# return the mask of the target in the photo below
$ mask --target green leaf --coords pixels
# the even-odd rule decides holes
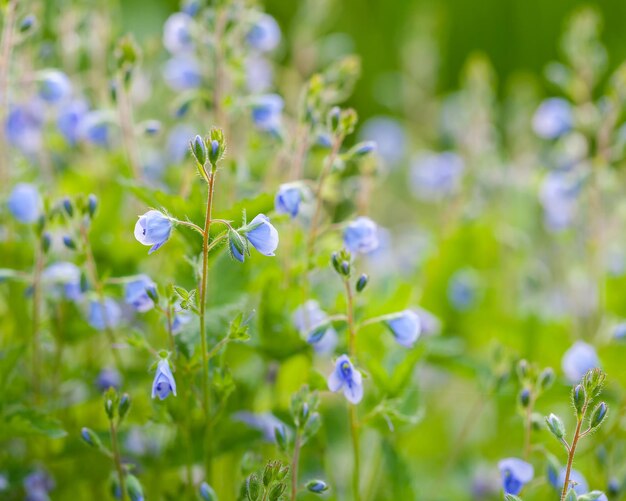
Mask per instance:
[[[67,433],[62,427],[60,421],[46,414],[33,409],[24,408],[20,408],[7,413],[4,417],[5,424],[0,432],[0,436],[5,437],[25,436],[34,435],[43,435],[53,439],[65,437]]]

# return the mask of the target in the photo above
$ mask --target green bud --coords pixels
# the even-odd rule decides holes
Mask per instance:
[[[140,56],[140,51],[139,47],[131,35],[126,35],[119,40],[116,46],[114,53],[118,69],[126,73],[125,78],[128,80],[130,71],[134,68]]]
[[[196,160],[199,166],[203,166],[207,163],[208,155],[206,144],[202,138],[197,134],[193,141],[190,142],[190,146],[192,153]]]
[[[63,242],[65,246],[69,249],[74,250],[76,249],[76,244],[74,240],[71,236],[67,235],[63,235]]]
[[[228,232],[229,246],[229,251],[232,257],[243,263],[248,252],[247,240],[236,231],[230,228]]]
[[[367,284],[368,284],[369,278],[367,274],[361,274],[356,283],[356,291],[360,293],[361,292],[363,291]]]
[[[538,380],[539,386],[542,391],[549,389],[555,381],[555,374],[553,368],[546,368],[540,373]]]
[[[261,491],[261,484],[256,474],[251,474],[246,481],[246,494],[249,500],[250,501],[258,501]]]
[[[582,418],[583,410],[584,406],[587,399],[586,393],[584,387],[579,384],[573,388],[572,393],[572,401],[576,411],[578,419]]]
[[[331,262],[333,266],[333,267],[337,273],[341,274],[340,262],[339,257],[339,253],[337,252],[333,252],[331,258]]]
[[[120,398],[119,404],[118,407],[118,413],[120,420],[123,419],[128,412],[130,408],[131,403],[129,395],[125,392]]]
[[[19,24],[19,29],[20,33],[24,34],[29,32],[32,31],[36,24],[36,19],[34,15],[30,14],[26,16],[25,16]]]
[[[608,412],[608,408],[605,402],[600,402],[594,409],[591,415],[590,420],[590,428],[594,429],[600,426],[604,420]]]
[[[320,480],[311,480],[306,484],[306,488],[311,492],[319,494],[320,493],[327,491],[329,487],[328,486],[324,481]]]
[[[263,484],[267,489],[274,479],[274,470],[273,463],[269,462],[265,467],[263,472],[262,479]]]
[[[270,489],[268,499],[271,501],[278,501],[286,490],[286,485],[283,483],[277,483]]]
[[[131,501],[144,501],[144,496],[141,484],[137,478],[133,475],[129,474],[126,477],[126,489]]]
[[[97,448],[103,447],[99,438],[94,431],[88,428],[84,427],[81,430],[81,436],[84,441],[85,442],[92,447]]]
[[[329,126],[330,130],[334,133],[338,133],[339,131],[341,120],[341,109],[336,106],[331,108],[328,114],[328,118]]]
[[[340,273],[345,276],[348,277],[350,274],[350,263],[347,261],[342,261],[340,267]]]
[[[72,201],[67,197],[65,197],[62,202],[63,207],[68,216],[72,217],[74,213]]]
[[[546,418],[546,422],[551,433],[558,439],[564,438],[565,433],[565,429],[562,421],[555,414],[551,414]]]
[[[342,135],[348,135],[353,132],[358,121],[358,116],[355,110],[350,108],[342,111],[340,121],[340,131]]]
[[[529,365],[527,361],[528,360],[523,359],[518,362],[516,369],[518,377],[521,381],[525,380],[527,378],[529,370]]]
[[[89,214],[90,218],[93,218],[97,208],[98,203],[98,199],[97,198],[94,194],[90,194],[88,197],[87,209]]]
[[[51,235],[47,232],[43,232],[42,236],[41,237],[41,241],[42,249],[44,253],[47,253],[50,248],[51,244]]]
[[[593,397],[596,393],[602,386],[606,377],[602,370],[598,368],[594,368],[587,372],[583,378],[582,383],[585,389],[587,394]]]
[[[213,167],[216,167],[217,163],[222,159],[226,150],[226,142],[222,130],[218,128],[212,128],[206,141],[206,145],[208,149],[208,157],[210,162]]]
[[[285,427],[282,425],[276,427],[274,431],[277,444],[281,450],[286,451],[289,445],[289,441]]]
[[[524,388],[520,393],[519,398],[520,403],[523,408],[527,408],[530,403],[531,397],[531,393],[529,389],[528,388]]]

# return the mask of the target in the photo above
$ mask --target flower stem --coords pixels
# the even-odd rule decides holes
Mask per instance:
[[[531,393],[530,400],[527,407],[526,412],[525,419],[524,452],[523,452],[525,460],[528,460],[531,450],[532,418],[532,414],[534,405],[534,399]]]
[[[126,152],[131,173],[134,179],[138,180],[141,176],[141,168],[138,150],[137,149],[136,136],[131,99],[129,89],[125,84],[122,77],[118,82],[118,109],[124,146]]]
[[[205,470],[206,480],[209,481],[211,477],[211,449],[210,445],[211,429],[210,403],[209,394],[209,378],[207,345],[205,325],[206,296],[208,277],[208,259],[210,247],[209,245],[213,198],[216,169],[212,168],[208,183],[207,203],[205,221],[203,232],[203,242],[202,271],[200,289],[200,310],[199,314],[202,361],[202,401],[206,424],[205,449]]]
[[[33,388],[36,401],[38,400],[40,392],[40,365],[41,365],[39,332],[41,307],[41,277],[44,264],[44,254],[41,244],[38,240],[36,249],[33,279],[32,312],[32,338]]]
[[[17,5],[17,0],[8,0],[4,16],[4,24],[0,46],[0,123],[5,124],[9,102],[8,96],[10,65]],[[0,128],[0,185],[8,186],[7,180],[9,176],[5,129],[4,126]]]
[[[294,501],[296,500],[297,493],[298,479],[298,472],[299,458],[301,446],[300,431],[298,428],[295,433],[294,445],[294,449],[291,466],[291,500]]]
[[[122,464],[117,435],[116,427],[113,419],[110,419],[110,429],[112,448],[113,454],[113,458],[118,475],[121,494],[121,501],[127,501],[127,493],[125,483],[125,477]]]
[[[588,400],[584,405],[580,417],[579,417],[574,437],[572,441],[571,447],[569,447],[568,456],[568,461],[565,476],[564,483],[561,495],[561,501],[564,501],[566,497],[569,485],[572,466],[578,442],[581,437],[581,429],[584,419],[585,415],[588,405]]]
[[[350,426],[353,449],[353,469],[352,482],[354,501],[360,501],[360,467],[359,426],[356,405],[350,405],[349,412]],[[346,291],[347,305],[347,316],[349,340],[348,349],[350,359],[354,357],[356,349],[356,333],[354,321],[354,305],[352,289],[348,277],[344,281]]]

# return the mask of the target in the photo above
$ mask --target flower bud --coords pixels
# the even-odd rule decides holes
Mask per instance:
[[[544,391],[551,387],[555,380],[555,374],[553,369],[548,367],[549,368],[544,369],[539,376],[538,381],[540,389]]]
[[[357,158],[365,156],[372,152],[376,150],[377,146],[374,141],[366,141],[357,144],[351,148],[348,152],[348,156],[352,158]]]
[[[216,494],[212,487],[206,482],[202,482],[201,486],[200,487],[200,497],[201,497],[203,501],[218,501],[217,495]]]
[[[286,490],[286,485],[283,483],[277,483],[270,489],[268,499],[271,501],[278,501]]]
[[[246,254],[248,254],[248,250],[247,246],[246,239],[240,235],[236,230],[230,229],[228,233],[229,244],[229,248],[231,256],[235,259],[241,262],[244,262]]]
[[[519,398],[520,403],[523,408],[527,408],[530,403],[531,397],[531,393],[529,389],[528,388],[524,388],[520,393]]]
[[[369,280],[369,278],[367,274],[361,274],[356,283],[356,291],[358,292],[362,292],[366,286]]]
[[[551,414],[545,419],[549,429],[556,438],[559,439],[563,438],[565,434],[565,429],[563,424],[559,417],[554,414]]]
[[[41,240],[42,249],[44,253],[47,253],[51,245],[51,236],[48,232],[44,232],[42,235]]]
[[[131,501],[144,501],[144,496],[141,484],[138,479],[134,475],[128,474],[126,477],[126,489],[129,497]]]
[[[90,218],[93,218],[97,208],[98,202],[97,197],[93,194],[88,195],[88,200],[87,207]]]
[[[246,484],[246,493],[250,501],[254,501],[258,499],[261,492],[261,485],[257,475],[252,473],[247,479]]]
[[[147,120],[142,124],[144,133],[149,136],[156,136],[161,130],[161,122],[157,120]]]
[[[74,250],[76,249],[76,244],[74,240],[68,235],[64,235],[63,238],[63,242],[65,246],[69,249]]]
[[[62,202],[63,207],[66,212],[71,218],[74,214],[72,202],[69,198],[65,197]]]
[[[341,109],[336,106],[330,109],[328,116],[330,130],[334,133],[337,133],[339,130],[341,115]]]
[[[288,448],[288,438],[285,426],[281,425],[276,427],[274,431],[275,435],[276,442],[280,449],[286,451]]]
[[[218,128],[212,128],[207,139],[207,142],[210,146],[208,153],[208,157],[211,164],[214,169],[217,164],[222,158],[225,152],[226,148],[226,142],[222,130]]]
[[[342,261],[340,268],[341,274],[347,277],[348,276],[350,275],[350,263],[346,261]]]
[[[337,273],[341,274],[340,262],[339,257],[339,253],[334,251],[331,257],[331,262],[333,266],[333,267]]]
[[[199,166],[204,166],[208,158],[208,154],[206,145],[203,139],[197,134],[193,141],[191,141],[190,146],[192,153],[196,160]]]
[[[578,419],[582,418],[583,409],[587,398],[586,393],[583,386],[579,384],[573,388],[572,393],[572,401],[574,406],[576,410]]]
[[[594,409],[591,415],[590,420],[590,428],[596,428],[600,426],[604,420],[607,414],[608,408],[605,402],[600,402]]]
[[[309,481],[306,485],[306,487],[310,492],[317,493],[321,493],[327,491],[329,487],[328,486],[324,481],[315,479],[317,480],[313,480]]]
[[[523,359],[518,362],[516,369],[518,377],[521,381],[525,380],[528,375],[529,369],[529,365],[527,361],[528,360]]]
[[[35,25],[36,21],[36,19],[34,15],[30,14],[23,18],[20,24],[19,25],[19,31],[22,33],[26,33],[32,30]]]
[[[118,414],[120,419],[123,419],[127,413],[130,408],[131,401],[129,395],[125,392],[120,398],[119,404],[118,407]]]
[[[99,438],[94,431],[88,428],[84,427],[81,430],[81,436],[84,441],[89,445],[96,448],[100,448],[102,444]]]

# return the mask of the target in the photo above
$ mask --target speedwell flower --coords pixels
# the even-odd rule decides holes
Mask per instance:
[[[297,216],[302,198],[302,193],[300,187],[294,184],[284,184],[280,186],[275,198],[275,209],[278,214],[289,214],[293,219]]]
[[[562,368],[565,375],[571,383],[577,383],[589,370],[600,367],[599,359],[593,346],[581,341],[577,341],[564,353],[562,360]]]
[[[525,484],[531,481],[534,475],[534,469],[532,465],[518,458],[508,458],[500,461],[498,465],[501,474],[503,490],[505,494],[518,495],[521,491]]]
[[[336,392],[342,389],[347,400],[355,405],[360,402],[363,396],[362,375],[352,364],[347,355],[342,355],[337,359],[335,368],[328,378],[328,387],[332,392]]]
[[[152,246],[149,251],[150,254],[159,249],[162,245],[166,243],[170,236],[172,227],[170,219],[158,210],[151,210],[140,216],[135,226],[134,235],[137,240],[144,245],[148,246]]]
[[[378,233],[378,228],[375,222],[366,217],[359,217],[348,225],[344,231],[343,238],[345,246],[349,251],[357,253],[369,253],[377,249],[380,243]]]
[[[250,244],[260,253],[267,256],[274,256],[275,251],[278,246],[279,240],[279,236],[277,230],[272,226],[268,217],[263,214],[259,214],[249,223],[243,231]]]
[[[389,316],[384,322],[391,332],[398,343],[403,346],[411,348],[417,340],[421,332],[421,323],[420,318],[416,312],[407,309],[396,314]]]
[[[159,399],[162,400],[166,398],[171,392],[176,397],[176,383],[167,359],[161,359],[158,363],[155,377],[153,383],[151,397],[154,398],[158,395]]]
[[[89,325],[98,330],[104,330],[108,327],[113,328],[119,324],[121,317],[121,310],[118,304],[111,298],[105,298],[103,303],[96,299],[94,299],[89,303],[88,320]]]
[[[140,275],[135,279],[125,284],[125,302],[133,307],[137,312],[144,312],[148,311],[154,307],[154,302],[149,295],[156,295],[156,285],[147,275]]]
[[[41,212],[41,199],[36,187],[30,184],[24,183],[18,183],[14,188],[10,195],[7,203],[9,211],[19,222],[26,223],[33,223],[37,220]]]

